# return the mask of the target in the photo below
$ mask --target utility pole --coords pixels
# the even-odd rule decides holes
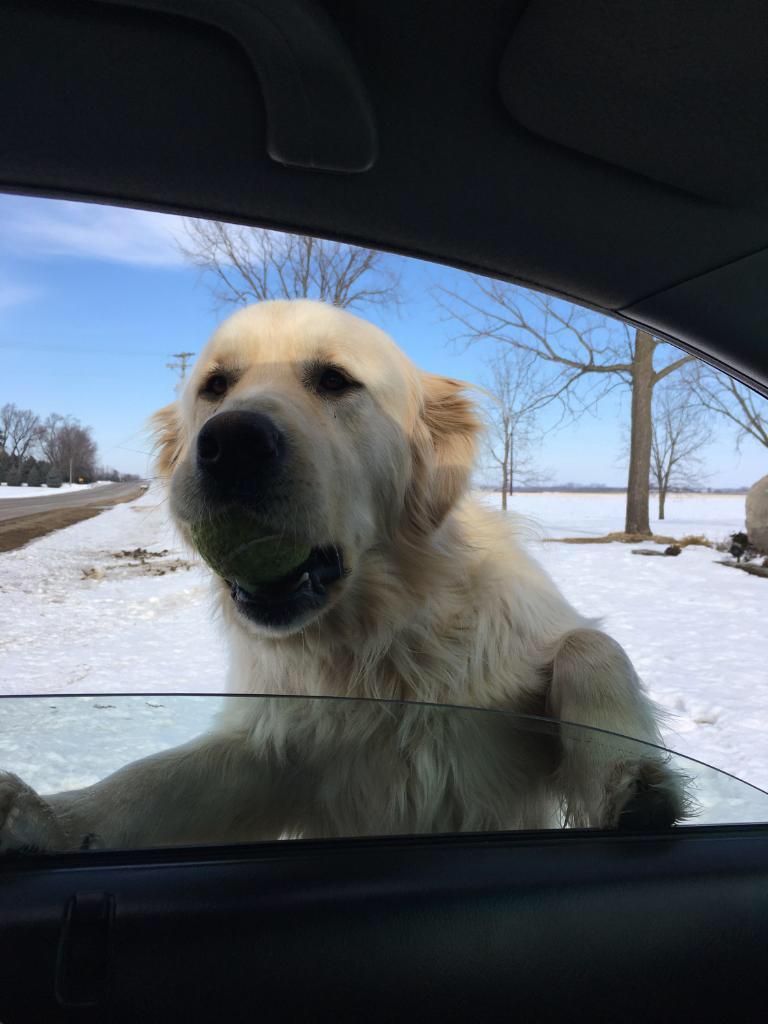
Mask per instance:
[[[177,385],[177,390],[181,390],[184,385],[186,377],[188,363],[194,356],[195,352],[182,352],[176,353],[171,356],[176,362],[166,364],[167,368],[174,370],[179,372],[179,381]]]

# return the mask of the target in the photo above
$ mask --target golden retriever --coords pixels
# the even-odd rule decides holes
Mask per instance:
[[[156,414],[160,473],[168,483],[173,518],[190,544],[192,525],[226,509],[247,507],[283,535],[304,538],[312,554],[286,576],[249,589],[211,574],[229,648],[229,693],[272,695],[269,699],[229,696],[211,732],[182,747],[134,763],[88,789],[40,798],[13,775],[0,782],[0,842],[6,849],[28,844],[42,849],[237,841],[286,836],[326,836],[541,827],[559,822],[598,827],[669,825],[684,814],[683,786],[658,749],[615,739],[602,741],[575,728],[536,729],[537,720],[436,708],[420,701],[545,716],[658,743],[657,715],[623,650],[569,605],[543,570],[521,548],[514,519],[481,506],[467,494],[480,423],[463,383],[419,371],[382,330],[338,308],[303,300],[265,303],[238,311],[220,326],[201,355],[179,401]],[[368,702],[318,701],[316,696],[370,698]]]

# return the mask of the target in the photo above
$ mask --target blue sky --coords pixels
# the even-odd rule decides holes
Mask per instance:
[[[0,405],[9,400],[45,416],[53,411],[74,416],[94,429],[101,461],[120,470],[148,474],[149,443],[143,426],[149,414],[174,398],[175,376],[166,366],[173,352],[198,351],[226,311],[216,310],[205,280],[180,257],[175,240],[182,234],[181,219],[156,213],[32,198],[0,195]],[[452,332],[429,292],[435,282],[460,283],[464,274],[417,261],[391,257],[400,264],[407,301],[400,316],[373,310],[366,315],[390,332],[401,347],[423,368],[479,382],[484,374],[483,346],[464,349],[451,340]],[[617,391],[600,403],[595,416],[587,414],[559,429],[544,433],[537,460],[560,482],[623,484],[627,394]],[[717,441],[705,450],[709,486],[747,486],[768,470],[768,451],[745,442],[741,454],[735,453],[732,432],[719,423]],[[553,414],[547,415],[542,426],[552,425]]]

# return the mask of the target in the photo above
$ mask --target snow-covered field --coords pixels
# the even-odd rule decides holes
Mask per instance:
[[[146,496],[0,556],[0,694],[43,694],[39,699],[0,702],[0,766],[17,771],[36,786],[60,788],[88,783],[128,760],[176,743],[200,731],[214,712],[216,700],[173,698],[172,693],[219,693],[223,688],[225,652],[212,617],[206,573],[190,564],[173,533],[160,495],[152,489]],[[633,557],[630,544],[550,544],[545,537],[598,535],[623,528],[622,495],[539,494],[517,496],[512,508],[533,520],[530,545],[572,603],[586,614],[602,617],[605,628],[625,646],[653,696],[670,714],[665,736],[669,746],[768,789],[768,668],[766,664],[765,625],[768,620],[768,582],[715,564],[720,554],[708,548],[688,547],[675,559]],[[665,523],[652,525],[658,532],[678,536],[701,533],[718,540],[743,526],[744,496],[671,496]],[[60,694],[102,694],[155,692],[159,697],[62,699]]]
[[[103,481],[88,484],[64,483],[58,488],[43,486],[12,486],[5,483],[0,484],[0,499],[24,498],[54,496],[67,492],[87,490],[104,485]]]
[[[552,493],[521,493],[510,499],[509,508],[529,518],[542,537],[572,537],[603,536],[609,533],[624,530],[625,495],[620,493],[582,493],[556,492]],[[720,540],[744,527],[745,495],[701,494],[673,494],[667,500],[665,520],[657,520],[655,496],[651,500],[651,528],[655,534],[680,538],[687,535],[703,535],[712,540]],[[481,497],[490,507],[500,508],[500,497],[497,493],[483,492]]]
[[[223,651],[209,613],[207,576],[203,569],[191,566],[182,552],[158,494],[151,491],[137,501],[118,505],[101,515],[34,541],[19,550],[0,554],[0,690],[3,694],[132,691],[221,691],[223,675]],[[125,557],[122,553],[142,548],[168,552],[160,558]]]

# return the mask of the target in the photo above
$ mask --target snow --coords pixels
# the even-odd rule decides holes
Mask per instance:
[[[106,482],[99,481],[87,484],[64,483],[58,488],[51,488],[44,486],[30,486],[26,485],[12,486],[5,483],[0,483],[0,500],[18,498],[47,497],[59,495],[66,492],[84,491],[97,487],[106,485]]]
[[[540,492],[515,494],[509,501],[509,508],[529,519],[541,535],[551,537],[574,537],[601,536],[624,529],[625,493]],[[711,540],[720,541],[730,534],[744,529],[745,494],[671,494],[667,499],[665,520],[655,519],[656,507],[655,495],[651,500],[651,528],[654,534],[681,538],[687,535],[702,535]],[[500,508],[500,494],[484,491],[480,498],[491,507]]]
[[[153,491],[136,501],[119,505],[99,516],[47,535],[18,550],[0,554],[0,689],[3,694],[132,691],[222,691],[224,668],[224,650],[212,621],[207,571],[190,564],[166,515],[165,502]],[[163,557],[146,559],[122,557],[122,552],[139,548],[168,552]]]
[[[26,697],[0,701],[0,768],[13,771],[40,792],[67,790],[90,785],[130,762],[182,743],[205,730],[219,706],[221,697],[164,695],[154,696],[120,694],[116,696]]]
[[[0,555],[0,693],[40,696],[0,702],[0,763],[45,791],[87,784],[128,761],[182,741],[202,731],[218,707],[220,697],[180,697],[173,694],[219,694],[223,691],[226,654],[213,612],[207,572],[191,562],[171,527],[162,495],[154,488],[139,499]],[[669,713],[664,739],[670,748],[718,767],[763,788],[768,788],[768,673],[765,662],[765,624],[768,619],[768,582],[715,564],[722,555],[706,547],[687,547],[678,558],[641,558],[630,553],[639,545],[551,543],[547,537],[599,535],[623,528],[623,495],[563,494],[517,495],[511,507],[532,519],[530,547],[573,604],[587,615],[602,617],[604,628],[624,645],[654,699]],[[675,494],[668,499],[668,519],[652,528],[668,535],[700,534],[719,540],[743,526],[744,496]],[[768,798],[697,768],[704,820],[768,820]],[[96,694],[63,699],[66,694]]]

